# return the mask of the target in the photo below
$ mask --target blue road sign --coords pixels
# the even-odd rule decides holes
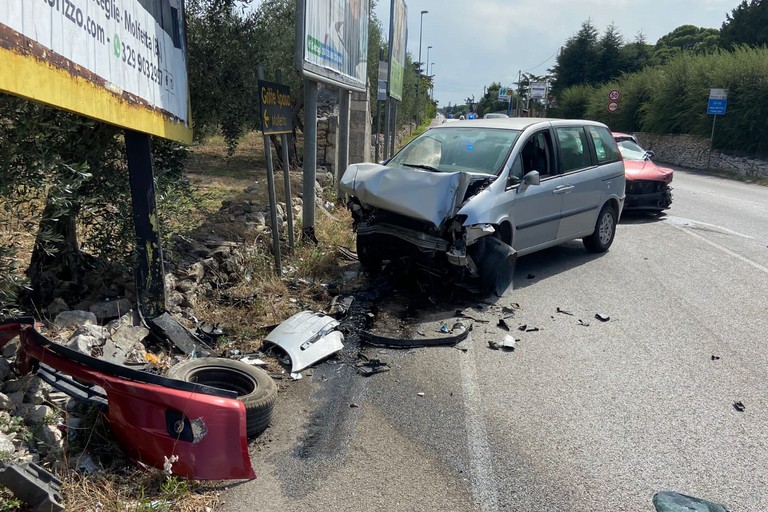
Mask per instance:
[[[707,113],[709,115],[713,114],[718,115],[723,115],[726,113],[727,103],[727,99],[724,98],[720,99],[711,98],[708,100]]]

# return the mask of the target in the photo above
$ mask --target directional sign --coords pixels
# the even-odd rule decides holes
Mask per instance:
[[[611,102],[617,102],[620,98],[620,91],[616,89],[614,89],[609,92],[608,97]]]
[[[265,135],[272,134],[292,133],[292,120],[293,114],[291,106],[290,90],[289,86],[260,80],[258,81],[259,93],[259,100],[262,117],[262,130]]]

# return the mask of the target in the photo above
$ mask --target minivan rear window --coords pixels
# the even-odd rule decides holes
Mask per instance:
[[[621,155],[618,150],[616,143],[611,134],[606,128],[597,126],[588,126],[587,130],[594,144],[597,156],[598,163],[603,164],[618,161],[621,159]]]

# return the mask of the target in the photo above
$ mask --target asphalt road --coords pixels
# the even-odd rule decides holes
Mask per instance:
[[[392,371],[367,378],[357,376],[345,356],[319,366],[301,381],[283,386],[272,427],[252,446],[252,460],[259,479],[234,485],[223,493],[223,510],[386,511],[580,511],[653,510],[651,499],[656,491],[673,490],[723,503],[734,511],[768,511],[768,351],[766,345],[768,330],[768,188],[676,170],[673,206],[665,217],[625,215],[609,253],[590,256],[578,241],[518,260],[514,288],[495,303],[443,304],[409,315],[423,332],[454,321],[457,308],[477,320],[463,351],[453,347],[381,351],[391,361]],[[514,353],[491,350],[487,343],[509,334],[519,339]],[[514,302],[520,305],[506,321],[513,330],[508,333],[496,324]],[[606,323],[594,318],[597,312],[610,316]],[[739,401],[745,406],[741,413],[732,404]],[[521,324],[538,331],[518,331]]]

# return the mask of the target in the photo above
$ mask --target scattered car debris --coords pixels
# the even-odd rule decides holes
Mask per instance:
[[[589,327],[590,326],[589,322],[586,322],[581,319],[578,319],[578,325],[585,326],[585,327]]]
[[[304,377],[303,376],[301,372],[292,372],[290,375],[291,379],[295,381],[300,380]]]
[[[736,411],[740,412],[744,412],[745,408],[745,406],[741,401],[737,401],[733,403],[733,407]]]
[[[354,300],[353,296],[342,297],[341,295],[335,295],[332,299],[328,309],[328,315],[335,317],[340,317],[346,315],[351,305]]]
[[[570,312],[559,307],[557,307],[556,312],[562,314],[570,316],[573,316],[573,313]]]
[[[602,322],[607,322],[610,320],[610,316],[603,313],[599,313],[599,312],[595,314],[595,318],[601,321]]]
[[[418,391],[417,396],[422,397],[426,396],[425,395],[425,393],[423,392],[419,392]]]
[[[507,331],[510,331],[510,327],[509,326],[503,318],[498,320],[497,326]]]
[[[535,332],[539,331],[539,327],[530,327],[526,324],[522,324],[518,326],[518,330],[526,332]]]
[[[364,330],[359,332],[359,336],[361,340],[371,345],[398,348],[411,348],[431,346],[438,346],[455,345],[467,338],[472,328],[472,324],[466,326],[461,322],[456,322],[450,331],[451,336],[440,337],[436,338],[408,339],[394,338],[376,334]]]
[[[61,481],[41,466],[32,462],[24,464],[12,464],[0,461],[0,484],[13,492],[16,497],[29,505],[30,509],[34,511],[59,512],[64,510],[61,493]]]
[[[291,361],[291,374],[296,373],[310,366],[343,349],[343,333],[333,330],[339,325],[338,321],[331,317],[323,314],[309,311],[303,311],[294,315],[281,323],[265,337],[265,341],[276,345],[287,353]]]
[[[712,361],[719,360],[720,358],[720,356],[714,355],[712,355],[711,358]]]
[[[356,403],[351,403],[349,404],[350,408],[359,408],[359,405]]]
[[[175,455],[179,457],[173,468],[174,474],[193,479],[206,480],[247,479],[255,478],[248,453],[245,404],[237,399],[237,393],[211,386],[167,378],[100,360],[51,341],[37,331],[32,318],[21,318],[0,322],[0,348],[15,337],[20,336],[20,351],[17,357],[17,368],[20,374],[28,374],[37,366],[65,373],[78,380],[93,384],[102,390],[83,391],[87,386],[72,379],[81,388],[73,387],[75,393],[88,393],[96,399],[106,400],[108,406],[102,412],[115,438],[127,456],[136,462],[163,469],[164,457]],[[52,378],[50,382],[54,387],[63,381]],[[66,393],[72,389],[65,385],[58,389]]]
[[[479,323],[488,323],[489,321],[484,319],[478,318],[474,316],[469,314],[462,310],[456,310],[454,314],[455,317],[469,319]]]
[[[263,361],[262,359],[249,356],[246,356],[239,359],[242,362],[246,364],[262,367],[267,365],[267,362]]]
[[[159,316],[147,320],[147,324],[154,335],[160,338],[169,340],[180,350],[185,354],[196,354],[203,357],[213,354],[213,349],[180,324],[170,313],[165,312]]]
[[[709,501],[670,491],[657,492],[653,497],[653,504],[657,512],[671,512],[690,511],[713,512],[729,512],[725,506]]]
[[[446,334],[450,334],[451,331],[450,330],[448,327],[448,325],[444,323],[439,328],[438,332],[440,332]]]
[[[537,327],[529,327],[525,329],[525,332],[538,332],[540,329]]]
[[[495,340],[489,340],[489,347],[494,350],[513,351],[515,350],[517,339],[510,335],[506,335],[504,339],[500,342]]]

